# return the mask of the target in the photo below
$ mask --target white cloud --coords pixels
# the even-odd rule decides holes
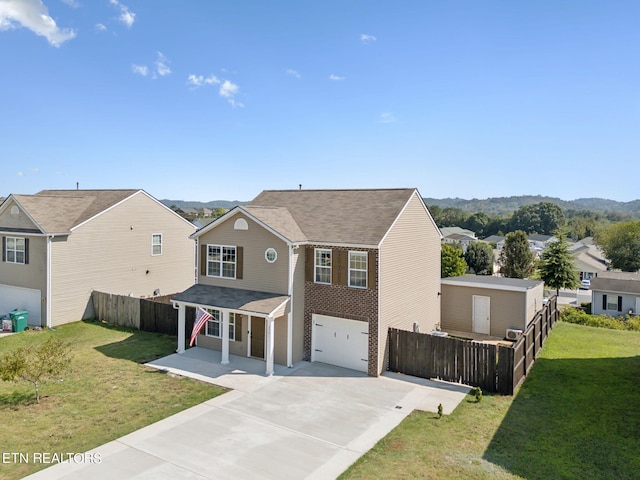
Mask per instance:
[[[163,76],[169,75],[172,72],[168,65],[169,61],[166,57],[162,52],[157,52],[157,58],[155,62],[156,72],[158,75]]]
[[[132,68],[133,73],[143,76],[147,76],[149,72],[147,66],[145,65],[140,65],[134,64],[133,63]]]
[[[339,76],[332,74],[329,77],[330,80],[335,81],[340,81],[345,80],[345,77]]]
[[[292,69],[287,69],[286,72],[286,74],[294,77],[300,80],[301,76],[296,70]]]
[[[41,0],[0,0],[0,30],[7,30],[17,28],[21,26],[27,28],[36,34],[45,37],[52,46],[58,47],[63,43],[75,37],[76,35],[75,31],[69,28],[63,29],[59,28],[53,18],[49,16],[47,7],[43,4]]]
[[[245,105],[235,99],[235,95],[239,92],[239,86],[233,83],[228,80],[225,80],[220,87],[219,92],[220,96],[226,98],[230,105],[235,108],[241,108]]]
[[[130,11],[128,7],[122,4],[117,0],[110,0],[110,3],[120,9],[120,15],[118,18],[119,21],[129,28],[130,28],[134,25],[136,13]]]
[[[204,77],[203,75],[198,75],[190,74],[188,77],[187,82],[190,86],[199,87],[206,85],[220,84],[222,82],[213,74],[208,77]]]
[[[77,8],[81,5],[75,0],[62,0],[62,2],[69,6],[73,8]]]
[[[108,30],[106,26],[105,25],[101,23],[97,23],[95,26],[96,30],[103,32]]]
[[[18,176],[22,177],[26,175],[21,171],[18,171],[17,173],[17,177]]]
[[[375,36],[366,34],[361,34],[360,37],[361,42],[365,44],[372,43],[370,42],[374,42],[378,39]]]
[[[397,118],[391,113],[387,112],[383,113],[381,113],[378,120],[378,123],[393,123],[397,122]]]

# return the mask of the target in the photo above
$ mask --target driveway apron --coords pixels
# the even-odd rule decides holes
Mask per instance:
[[[150,366],[232,388],[229,392],[92,450],[85,458],[100,458],[99,462],[57,464],[30,476],[30,480],[59,479],[125,480],[130,479],[330,479],[338,476],[398,424],[414,409],[435,411],[441,403],[446,414],[450,413],[469,391],[469,387],[394,374],[373,378],[359,372],[319,363],[300,362],[292,368],[278,368],[273,376],[264,376],[264,362],[232,356],[230,365],[221,366],[216,351],[194,348],[180,355],[172,355],[154,362]]]

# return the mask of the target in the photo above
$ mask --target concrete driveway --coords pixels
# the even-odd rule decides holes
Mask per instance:
[[[414,409],[436,411],[438,404],[442,403],[445,414],[451,412],[469,391],[469,387],[391,374],[376,378],[350,370],[319,363],[300,362],[292,368],[280,367],[271,378],[264,375],[264,362],[232,356],[230,365],[220,365],[220,353],[208,349],[194,348],[180,355],[175,354],[149,364],[171,373],[185,375],[229,387],[234,390],[90,451],[94,458],[99,454],[100,463],[90,461],[87,454],[84,462],[58,464],[32,475],[29,479],[120,479],[328,479],[335,478],[397,425]]]

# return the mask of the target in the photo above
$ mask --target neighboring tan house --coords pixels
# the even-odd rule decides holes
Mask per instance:
[[[0,235],[2,239],[2,262],[0,266],[0,316],[16,308],[29,311],[28,324],[48,327],[94,317],[90,292],[97,290],[115,294],[147,297],[172,294],[188,287],[194,280],[195,253],[189,236],[196,230],[193,225],[142,190],[45,190],[33,195],[10,195],[0,206]]]
[[[479,338],[488,337],[515,339],[523,332],[543,305],[544,283],[540,281],[535,281],[502,277],[465,275],[465,276],[443,278],[441,282],[442,290],[442,310],[441,331],[458,335],[470,334]]]
[[[590,237],[575,243],[568,246],[574,260],[574,264],[579,275],[580,280],[590,280],[600,273],[608,270],[608,263],[601,251],[592,241]]]
[[[640,310],[640,273],[634,272],[599,272],[596,277],[591,278],[592,313],[596,315],[603,314],[614,316],[619,316],[629,314],[637,314]]]
[[[192,236],[197,241],[199,258],[198,283],[172,299],[179,309],[178,352],[184,352],[186,308],[199,306],[208,310],[212,317],[197,339],[197,346],[221,350],[223,363],[229,363],[229,353],[266,360],[266,374],[273,374],[274,363],[291,366],[298,360],[320,361],[362,371],[375,376],[386,370],[388,358],[388,328],[429,331],[440,321],[440,234],[417,189],[380,189],[376,190],[300,190],[264,191],[247,205],[236,207]]]

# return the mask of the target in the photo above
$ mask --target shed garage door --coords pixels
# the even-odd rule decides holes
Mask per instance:
[[[13,309],[26,310],[29,312],[28,325],[41,325],[41,294],[40,290],[12,286],[0,284],[0,316],[7,314]]]
[[[322,362],[364,372],[368,372],[368,341],[369,335],[368,330],[369,324],[365,322],[321,315],[313,314],[312,351],[312,361]]]

